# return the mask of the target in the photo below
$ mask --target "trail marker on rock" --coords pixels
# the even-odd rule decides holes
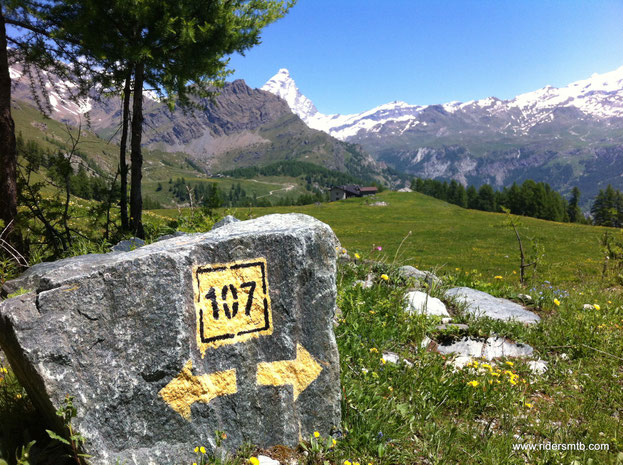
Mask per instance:
[[[85,450],[94,465],[192,463],[197,443],[214,450],[216,429],[228,433],[222,446],[232,451],[246,442],[265,447],[279,444],[294,447],[316,430],[327,436],[341,422],[339,359],[333,328],[336,299],[336,239],[329,226],[303,214],[272,215],[249,221],[227,223],[207,233],[173,237],[127,252],[82,256],[34,266],[21,277],[5,284],[4,291],[22,287],[31,291],[0,303],[0,344],[19,379],[50,424],[59,418],[54,414],[67,394],[74,396],[77,414],[72,425],[86,439]]]

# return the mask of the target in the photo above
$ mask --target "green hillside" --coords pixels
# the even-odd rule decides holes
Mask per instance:
[[[381,255],[386,261],[392,262],[400,245],[404,241],[396,259],[398,263],[455,272],[455,267],[468,272],[477,269],[487,280],[501,274],[508,279],[517,279],[513,272],[519,270],[519,256],[517,242],[511,229],[504,225],[506,215],[464,209],[418,193],[383,192],[374,198],[359,198],[325,204],[289,207],[253,208],[250,215],[259,216],[271,213],[299,212],[311,215],[331,226],[345,248],[371,258]],[[530,248],[529,237],[537,241],[545,254],[538,272],[545,279],[560,282],[580,281],[587,276],[599,276],[603,263],[599,242],[607,228],[565,223],[559,223],[521,217],[523,226],[520,230],[526,248]],[[241,209],[236,213],[242,220],[250,211]],[[177,215],[177,211],[163,210],[160,214]],[[386,202],[387,206],[370,205],[379,201]],[[381,252],[372,249],[376,246],[382,246]]]

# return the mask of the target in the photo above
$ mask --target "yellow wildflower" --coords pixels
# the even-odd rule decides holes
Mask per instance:
[[[492,372],[491,375],[495,377],[499,377],[500,375],[500,373],[498,372]]]
[[[379,277],[384,280],[387,281],[389,280],[389,276],[387,274],[383,274]]]
[[[196,448],[195,446],[194,452],[197,453],[199,452],[199,446],[197,446]]]
[[[206,454],[206,450],[204,446],[202,446],[201,445],[200,450],[202,454]]]
[[[247,461],[252,465],[259,465],[259,459],[256,457],[252,457]]]
[[[505,364],[512,367],[514,366],[514,363],[510,361],[506,361]]]
[[[354,254],[355,259],[359,260],[361,258],[359,254],[357,253]]]
[[[457,267],[456,269],[455,267],[455,271],[459,271],[461,269]]]
[[[345,460],[343,463],[343,465],[352,465],[352,464],[349,460]]]
[[[316,430],[313,434],[315,438],[316,438],[320,437],[320,433],[317,431]]]
[[[595,303],[596,304],[593,304],[594,309],[596,310],[600,310],[600,306],[599,305]]]
[[[378,349],[374,347],[370,349],[370,352],[373,353],[378,353]]]
[[[388,388],[390,392],[393,392],[393,388],[394,387],[390,386]]]
[[[381,358],[380,361],[383,365],[387,363],[385,359],[383,358]]]
[[[557,306],[561,305],[560,304],[560,301],[558,299],[554,299],[553,303]]]
[[[475,380],[468,382],[467,384],[473,387],[477,387],[479,384],[479,382]]]
[[[338,442],[334,439],[332,439],[332,446],[330,447],[334,447],[337,443]]]
[[[532,408],[532,404],[527,402],[525,404],[526,407],[531,408]]]
[[[497,275],[493,278],[497,280],[502,280],[503,278],[502,276],[498,275]]]

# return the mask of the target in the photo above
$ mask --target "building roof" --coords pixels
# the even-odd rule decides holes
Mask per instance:
[[[374,186],[370,187],[360,187],[359,185],[349,184],[347,185],[337,186],[333,186],[332,189],[338,189],[355,196],[360,196],[367,193],[375,193],[379,190]]]

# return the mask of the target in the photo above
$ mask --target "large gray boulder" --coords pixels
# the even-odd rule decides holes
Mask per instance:
[[[263,448],[278,444],[295,447],[301,438],[319,430],[325,436],[340,422],[340,386],[338,353],[332,323],[336,301],[336,239],[329,226],[303,214],[272,215],[249,221],[230,223],[210,232],[168,239],[127,252],[82,256],[33,267],[26,275],[6,285],[11,289],[26,287],[32,291],[0,303],[0,343],[17,375],[50,424],[57,420],[54,412],[68,394],[74,396],[77,412],[73,427],[86,438],[85,449],[94,464],[159,464],[192,463],[197,444],[213,450],[215,429],[228,433],[224,445],[230,451],[249,441]]]
[[[458,303],[464,303],[466,312],[472,314],[477,317],[488,317],[494,319],[508,321],[515,321],[527,324],[532,324],[540,322],[540,317],[522,306],[509,300],[495,297],[487,293],[466,287],[458,287],[450,289],[445,293],[445,297],[449,299],[453,299]]]

